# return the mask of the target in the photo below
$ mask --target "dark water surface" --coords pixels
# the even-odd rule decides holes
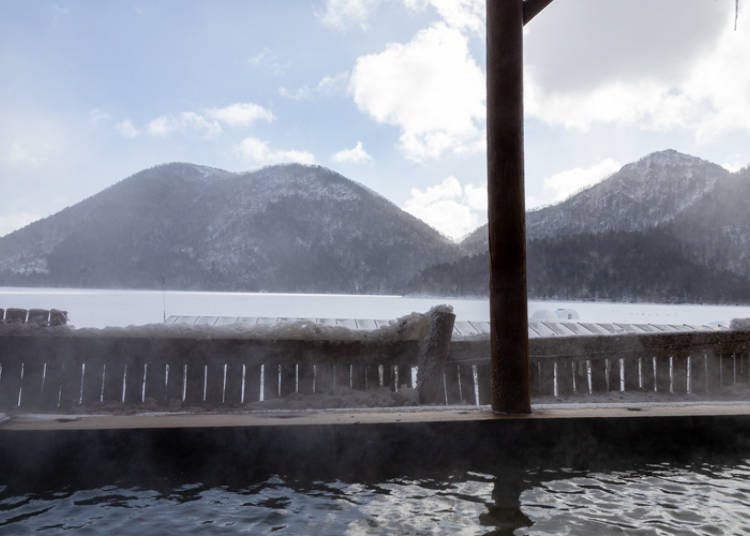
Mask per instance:
[[[253,475],[245,481],[240,473],[222,482],[196,482],[190,474],[131,478],[82,486],[80,482],[56,483],[49,487],[37,484],[30,490],[16,484],[0,486],[0,533],[151,534],[238,534],[556,534],[750,534],[750,458],[707,459],[698,456],[688,460],[643,462],[587,470],[558,468],[503,466],[487,468],[490,472],[436,470],[411,474],[407,467],[402,475],[364,481],[353,478],[300,479],[284,474]]]

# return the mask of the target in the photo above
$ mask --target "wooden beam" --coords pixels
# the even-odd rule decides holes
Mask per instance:
[[[523,3],[523,24],[525,25],[529,22],[546,7],[554,0],[525,0]]]
[[[530,402],[525,233],[523,129],[523,0],[487,0],[487,147],[488,169],[488,217],[490,266],[491,374],[491,402],[494,411],[509,414],[530,414]]]

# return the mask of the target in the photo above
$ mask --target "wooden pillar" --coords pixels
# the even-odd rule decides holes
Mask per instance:
[[[530,413],[525,227],[523,128],[523,46],[524,0],[487,0],[487,147],[488,169],[488,211],[490,278],[491,357],[491,402],[494,412],[518,414]]]

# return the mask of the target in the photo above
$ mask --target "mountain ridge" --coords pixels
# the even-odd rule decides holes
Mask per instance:
[[[250,172],[233,172],[192,163],[172,162],[145,169],[59,212],[0,238],[0,285],[18,285],[266,291],[367,293],[428,292],[450,295],[459,292],[486,295],[488,276],[485,225],[458,245],[372,190],[325,167],[285,163]],[[750,213],[743,204],[750,196],[750,167],[733,174],[706,160],[669,150],[650,154],[624,167],[608,178],[560,203],[528,213],[529,293],[535,298],[699,300],[715,301],[750,300]]]
[[[143,170],[60,212],[0,238],[0,282],[15,284],[157,288],[165,284],[174,288],[354,292],[377,292],[391,288],[431,263],[458,257],[458,248],[425,223],[408,214],[377,193],[326,168],[293,164],[272,166],[252,172],[238,173],[184,163],[170,163]]]
[[[634,162],[625,165],[618,171],[598,183],[576,193],[559,203],[526,212],[526,232],[529,239],[534,239],[588,232],[595,233],[610,231],[636,231],[656,226],[672,219],[733,174],[716,164],[672,149],[668,149],[649,154]],[[487,229],[485,225],[472,232],[460,243],[468,253],[474,253],[487,249]]]
[[[686,301],[699,300],[723,302],[750,301],[750,214],[743,200],[750,198],[750,167],[732,174],[716,164],[671,150],[653,153],[625,166],[603,181],[572,196],[559,204],[527,213],[528,290],[531,297],[538,298]],[[473,294],[487,295],[488,266],[486,225],[468,236],[461,245],[468,254],[457,261],[429,268],[414,278],[407,287],[410,292],[434,291],[442,288],[444,294],[459,290]]]

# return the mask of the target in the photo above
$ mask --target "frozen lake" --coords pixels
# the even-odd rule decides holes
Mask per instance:
[[[424,312],[434,305],[444,303],[452,304],[459,320],[489,320],[488,300],[484,299],[463,299],[443,297],[423,298],[392,296],[218,292],[111,290],[54,288],[18,288],[0,287],[0,308],[14,307],[29,308],[56,308],[68,310],[71,323],[77,327],[95,327],[118,326],[161,322],[165,311],[167,315],[198,315],[392,319],[415,311]],[[582,321],[601,322],[676,324],[700,324],[716,322],[728,323],[731,319],[750,317],[750,306],[680,305],[590,302],[548,301],[530,301],[529,312],[567,308],[577,311]]]

